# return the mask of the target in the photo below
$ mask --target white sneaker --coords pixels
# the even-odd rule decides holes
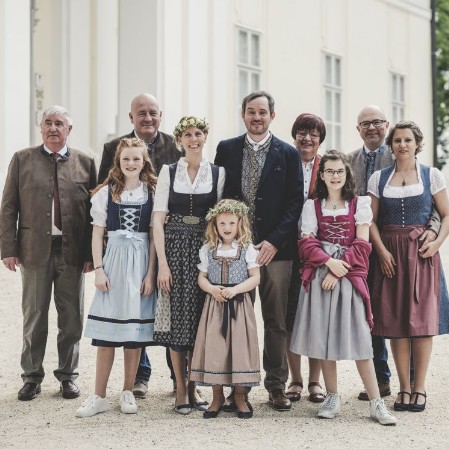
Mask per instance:
[[[129,390],[124,390],[121,394],[119,404],[120,402],[120,409],[122,413],[128,414],[132,414],[137,413],[137,407],[133,393]]]
[[[341,410],[341,396],[336,393],[327,393],[323,403],[321,405],[317,414],[318,417],[323,418],[331,419],[335,417]]]
[[[370,400],[370,416],[373,420],[377,420],[380,424],[385,425],[396,425],[398,419],[387,409],[383,400],[379,398],[380,399],[376,399]]]
[[[102,412],[109,411],[110,407],[108,400],[97,395],[93,394],[88,397],[84,402],[81,407],[76,410],[75,417],[90,417]]]

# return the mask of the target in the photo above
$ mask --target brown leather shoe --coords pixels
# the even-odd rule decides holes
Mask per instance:
[[[378,385],[381,398],[382,397],[390,396],[391,392],[390,385],[386,383],[382,382],[378,382]],[[368,395],[366,391],[366,389],[359,393],[358,398],[358,399],[364,401],[368,401],[369,399]]]
[[[79,397],[80,393],[79,389],[75,383],[69,380],[65,380],[63,381],[62,381],[60,386],[60,390],[62,393],[62,397],[66,399],[73,399]]]
[[[269,394],[269,401],[271,405],[275,410],[280,411],[289,411],[291,408],[291,402],[285,394],[283,390],[281,389],[274,389],[276,390],[272,390]]]
[[[30,382],[26,382],[20,390],[19,389],[18,395],[18,399],[22,401],[28,401],[34,399],[41,391],[41,385],[36,383]]]

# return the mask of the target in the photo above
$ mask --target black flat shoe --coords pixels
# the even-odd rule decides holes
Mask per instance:
[[[222,408],[220,407],[221,408],[217,411],[209,410],[209,409],[204,411],[203,416],[204,419],[210,419],[217,418],[217,417],[220,412]]]
[[[409,411],[416,412],[421,412],[425,410],[426,406],[427,396],[426,392],[423,393],[414,391],[411,395],[416,395],[414,401],[409,404]],[[418,396],[422,396],[425,398],[425,402],[421,404],[417,404]]]
[[[247,407],[249,408],[249,412],[244,412],[237,410],[237,417],[241,419],[249,419],[253,417],[253,408],[249,401],[246,401]]]
[[[404,403],[404,395],[408,395],[410,399],[412,394],[406,391],[401,391],[396,394],[401,397],[401,398],[400,402],[394,402],[394,407],[393,407],[395,411],[406,411],[410,410],[410,405],[412,405],[408,403]]]

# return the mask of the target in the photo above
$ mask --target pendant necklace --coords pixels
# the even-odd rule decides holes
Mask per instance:
[[[329,201],[331,200],[327,200],[328,205],[332,207],[333,210],[336,210],[338,205],[343,203],[341,202],[343,201],[338,201],[337,203],[333,203]]]

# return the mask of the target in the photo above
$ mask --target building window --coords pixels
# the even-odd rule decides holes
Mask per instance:
[[[252,31],[242,29],[238,29],[238,62],[237,67],[238,73],[237,100],[236,104],[239,105],[239,113],[242,99],[250,93],[260,89],[260,79],[261,75],[260,58],[260,35]],[[240,118],[239,123],[239,130],[244,132],[245,128]],[[240,117],[240,112],[237,116]]]
[[[405,76],[393,73],[391,75],[391,81],[392,115],[392,123],[395,124],[399,121],[403,120],[405,115]]]
[[[324,59],[324,106],[326,126],[326,139],[325,141],[327,149],[333,148],[337,149],[341,149],[342,133],[342,67],[341,58],[335,55],[325,54]]]

